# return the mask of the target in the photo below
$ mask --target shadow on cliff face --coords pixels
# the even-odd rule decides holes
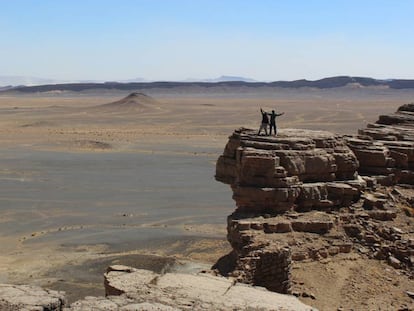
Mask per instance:
[[[218,270],[219,274],[226,277],[232,272],[236,269],[237,262],[237,258],[238,258],[237,254],[235,251],[231,251],[231,252],[221,257],[212,267],[213,270]]]
[[[83,298],[87,296],[104,296],[105,292],[103,284],[103,275],[106,271],[107,267],[111,265],[125,265],[137,268],[150,270],[159,273],[168,272],[177,262],[174,258],[151,255],[134,254],[122,256],[116,255],[108,257],[90,260],[84,262],[76,265],[66,265],[55,270],[49,271],[45,277],[49,277],[57,280],[48,284],[48,287],[57,290],[65,291],[69,303]]]

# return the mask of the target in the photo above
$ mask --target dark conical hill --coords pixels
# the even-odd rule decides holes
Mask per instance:
[[[121,112],[140,111],[145,111],[153,109],[158,105],[158,101],[152,97],[145,94],[137,92],[133,92],[127,96],[117,101],[93,107],[93,108],[103,112],[118,112],[123,113]]]

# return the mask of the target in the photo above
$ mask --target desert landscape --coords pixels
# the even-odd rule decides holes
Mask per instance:
[[[0,256],[0,283],[29,284],[65,291],[71,302],[89,295],[103,295],[102,275],[108,265],[120,264],[149,269],[156,272],[169,271],[192,272],[210,268],[219,258],[232,250],[226,239],[226,218],[234,209],[231,188],[214,181],[216,161],[232,132],[241,127],[259,129],[260,108],[286,113],[277,119],[279,129],[295,128],[328,131],[340,134],[356,134],[357,130],[377,120],[379,115],[392,113],[400,106],[414,101],[413,89],[392,89],[381,87],[353,86],[326,89],[308,88],[230,88],[218,86],[214,88],[184,87],[127,91],[115,90],[53,91],[28,93],[10,90],[0,93],[0,144],[1,215],[0,226],[2,252]],[[364,303],[379,310],[393,310],[405,305],[407,311],[413,308],[412,300],[404,291],[413,290],[414,282],[382,262],[366,260],[354,254],[320,262],[300,262],[292,268],[300,289],[310,294],[300,298],[309,305],[325,310],[365,310]],[[333,278],[337,281],[334,287],[330,283]]]
[[[230,310],[293,311],[414,311],[414,73],[412,27],[414,1],[292,1],[187,0],[45,1],[3,1],[0,11],[0,221],[0,311],[226,311]]]

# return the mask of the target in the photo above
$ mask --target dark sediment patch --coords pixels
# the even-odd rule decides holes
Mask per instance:
[[[72,147],[81,149],[96,150],[110,150],[113,148],[111,144],[99,141],[89,140],[77,140],[73,142]]]
[[[51,127],[56,125],[55,123],[48,121],[34,121],[36,122],[28,123],[24,124],[19,127],[25,128],[30,127]]]

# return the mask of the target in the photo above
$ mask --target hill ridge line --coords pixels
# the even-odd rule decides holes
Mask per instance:
[[[78,92],[93,89],[121,90],[151,89],[156,88],[169,89],[177,87],[188,87],[188,86],[209,88],[218,87],[247,87],[251,88],[258,87],[300,88],[304,87],[322,89],[345,87],[350,84],[357,84],[363,87],[378,86],[387,87],[393,89],[414,89],[414,79],[392,79],[386,80],[364,77],[340,76],[336,76],[315,80],[310,80],[302,79],[290,81],[258,82],[233,81],[215,82],[180,82],[168,81],[146,82],[131,82],[125,83],[115,82],[93,83],[77,83],[49,84],[34,86],[21,86],[11,87],[4,90],[0,89],[0,93],[11,91],[17,91],[26,93],[39,92],[62,91],[73,91]]]

